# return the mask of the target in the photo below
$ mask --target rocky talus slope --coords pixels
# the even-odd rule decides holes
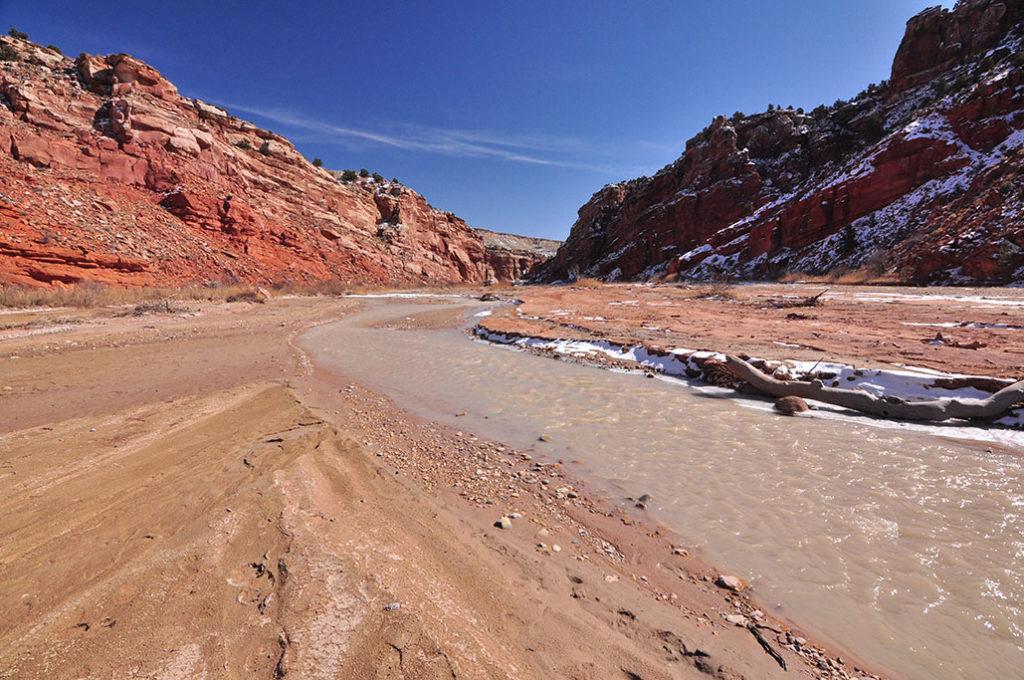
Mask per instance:
[[[511,268],[502,260],[490,266],[482,237],[453,214],[432,208],[422,196],[401,184],[366,177],[347,182],[307,161],[287,139],[232,116],[216,106],[185,97],[152,67],[128,55],[67,57],[17,37],[0,36],[0,283],[39,285],[93,281],[116,285],[167,285],[202,282],[237,282],[312,284],[323,281],[393,284],[478,282],[504,278]]]
[[[485,257],[488,268],[496,280],[516,280],[528,278],[534,273],[535,268],[554,256],[562,242],[556,240],[522,236],[493,231],[478,228],[474,230],[483,238],[486,251]]]
[[[582,208],[569,237],[542,275],[551,280],[593,275],[609,279],[696,278],[772,278],[788,273],[835,274],[853,270],[861,275],[915,283],[1020,283],[1024,276],[1024,0],[960,0],[952,10],[933,7],[910,19],[887,82],[869,86],[854,98],[810,111],[773,106],[761,114],[721,116],[689,141],[681,157],[654,175],[603,187]]]

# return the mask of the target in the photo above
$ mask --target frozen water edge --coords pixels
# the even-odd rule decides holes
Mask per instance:
[[[665,354],[653,354],[641,345],[626,346],[603,340],[557,340],[497,333],[478,326],[472,330],[479,341],[519,350],[546,351],[583,360],[600,354],[627,364],[636,364],[636,369],[613,368],[619,372],[634,373],[650,370],[661,380],[694,389],[706,394],[731,398],[744,407],[765,411],[773,409],[768,401],[740,394],[730,389],[709,385],[687,376],[702,371],[694,359],[725,358],[721,353],[676,348]],[[795,377],[812,369],[835,374],[834,380],[844,387],[860,389],[879,396],[894,396],[906,399],[974,399],[988,397],[989,393],[970,387],[948,389],[932,386],[934,378],[960,378],[972,376],[905,367],[900,370],[861,369],[845,364],[788,360],[767,363],[771,366],[778,364],[775,377]],[[997,427],[982,427],[964,424],[960,420],[926,424],[917,422],[889,420],[859,413],[821,402],[811,401],[815,409],[800,416],[844,420],[886,429],[897,429],[960,439],[989,442],[1024,449],[1024,428],[1024,412],[1022,408],[994,422]]]

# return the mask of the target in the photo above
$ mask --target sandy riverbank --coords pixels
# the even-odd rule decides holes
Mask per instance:
[[[3,502],[0,602],[10,614],[1,631],[0,677],[537,677],[782,677],[786,675],[749,629],[724,619],[755,621],[756,601],[713,585],[719,572],[675,546],[669,532],[595,501],[561,464],[537,466],[528,453],[408,416],[380,395],[314,369],[290,342],[300,329],[346,313],[360,302],[323,299],[276,300],[264,305],[199,305],[177,314],[115,317],[101,311],[32,313],[28,329],[11,314],[1,352],[0,472],[9,490]],[[808,642],[800,655],[780,623],[763,618],[758,632],[790,668],[813,678],[826,657]],[[496,518],[518,512],[509,531],[493,527]],[[848,657],[835,677],[859,676]],[[433,315],[423,322],[437,325],[453,321]]]

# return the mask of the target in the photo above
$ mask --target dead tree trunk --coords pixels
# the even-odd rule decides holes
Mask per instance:
[[[878,397],[861,390],[851,390],[824,386],[821,381],[806,382],[790,380],[778,380],[766,374],[740,358],[728,354],[725,361],[725,367],[732,375],[762,392],[775,397],[795,396],[831,404],[869,414],[887,418],[926,421],[941,421],[953,418],[960,419],[996,419],[1015,405],[1024,402],[1024,381],[1017,382],[1002,389],[985,399],[944,399],[909,401],[892,396]]]

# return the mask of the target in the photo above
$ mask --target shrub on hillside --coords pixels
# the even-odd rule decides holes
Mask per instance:
[[[314,157],[312,161],[312,165],[315,167],[319,168],[323,166],[323,160],[318,157]]]
[[[368,170],[364,168],[361,168],[358,173],[360,177],[365,178],[369,178],[370,174]]]
[[[4,61],[11,62],[19,60],[18,52],[12,47],[6,43],[0,43],[0,61]]]
[[[14,27],[11,27],[8,32],[8,36],[18,39],[27,41],[30,37],[25,33],[21,31]]]
[[[357,173],[353,170],[344,170],[341,177],[342,181],[346,182],[350,182],[355,181],[358,177]]]

